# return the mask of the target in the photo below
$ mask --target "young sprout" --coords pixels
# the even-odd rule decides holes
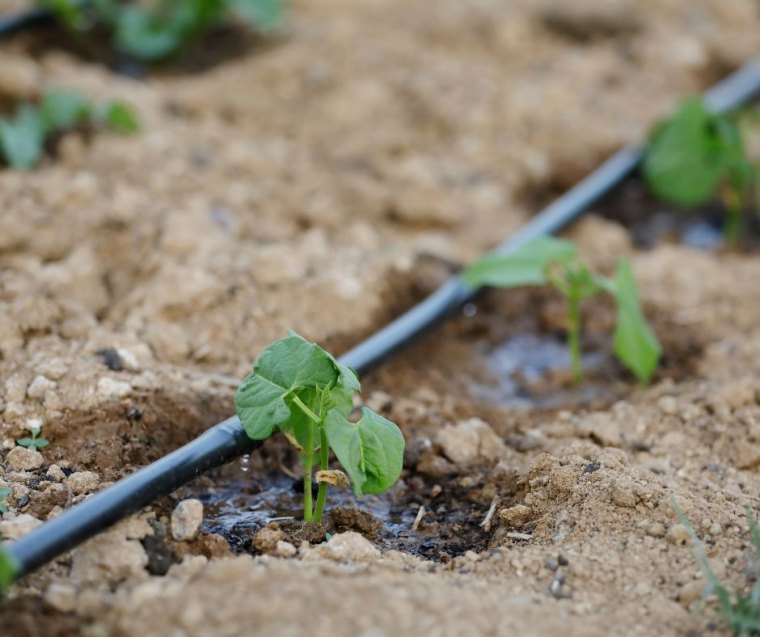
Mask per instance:
[[[16,578],[19,568],[13,558],[9,555],[2,542],[0,542],[0,594],[4,593],[12,585]]]
[[[727,211],[723,232],[727,242],[734,243],[738,240],[743,221],[743,214],[749,204],[751,191],[756,189],[757,170],[748,156],[736,116],[710,113],[699,99],[687,100],[671,119],[659,125],[653,132],[644,156],[643,173],[647,185],[654,195],[665,202],[681,207],[694,207],[706,204],[718,197]]]
[[[477,260],[462,273],[461,278],[471,286],[513,287],[551,285],[565,297],[567,304],[568,345],[573,375],[577,383],[583,380],[583,374],[580,342],[581,326],[581,305],[583,301],[602,292],[610,294],[616,303],[617,315],[613,344],[614,354],[642,383],[649,381],[657,365],[661,352],[660,344],[643,315],[630,266],[626,260],[619,260],[614,278],[603,277],[593,272],[578,259],[576,247],[571,242],[543,236],[511,252],[489,254]]]
[[[31,437],[22,437],[16,441],[18,445],[33,450],[38,450],[46,447],[49,445],[49,441],[43,438],[40,438],[41,428],[37,426],[32,426],[30,429]]]
[[[293,331],[288,336],[269,345],[256,360],[252,371],[239,386],[235,398],[237,413],[246,432],[253,440],[264,440],[279,430],[300,453],[304,474],[304,521],[320,522],[324,511],[328,486],[350,482],[357,496],[379,493],[391,487],[400,476],[403,460],[404,438],[396,425],[368,408],[363,408],[361,418],[355,423],[349,419],[353,410],[353,397],[360,391],[360,384],[354,371],[338,362],[334,357],[317,345],[307,341]],[[312,503],[312,477],[315,461],[320,465],[316,477],[319,486],[316,503]],[[348,475],[329,468],[330,448]]]
[[[83,126],[92,127],[107,127],[123,134],[131,134],[138,130],[138,121],[132,109],[125,104],[117,101],[95,104],[90,103],[84,96],[72,91],[54,90],[47,93],[42,99],[39,107],[23,103],[18,109],[14,117],[10,119],[0,117],[0,158],[4,159],[11,167],[19,169],[29,169],[38,163],[42,156],[45,143],[50,136]]]

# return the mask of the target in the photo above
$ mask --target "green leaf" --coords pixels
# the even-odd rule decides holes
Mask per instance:
[[[648,383],[657,366],[661,353],[660,343],[643,314],[640,304],[635,281],[629,263],[621,259],[618,264],[615,276],[611,283],[611,291],[617,302],[617,319],[613,342],[615,355],[641,382]]]
[[[255,363],[252,372],[241,384],[237,391],[235,400],[238,415],[248,435],[254,439],[265,439],[273,433],[275,427],[287,422],[295,410],[286,398],[291,392],[298,389],[332,386],[338,381],[339,373],[332,358],[323,349],[295,334],[274,342],[264,350]]]
[[[136,59],[148,61],[157,61],[168,57],[179,49],[184,39],[184,25],[176,21],[163,19],[154,16],[141,7],[129,5],[123,8],[117,22],[115,36],[117,46],[123,52]]]
[[[232,0],[228,3],[233,11],[252,26],[256,27],[265,33],[275,32],[281,28],[284,15],[282,0]]]
[[[46,447],[50,444],[48,440],[43,438],[38,438],[34,440],[34,446],[37,450],[42,449]]]
[[[23,169],[29,169],[39,161],[43,149],[45,126],[39,111],[30,105],[23,105],[19,109],[14,119],[10,121],[0,118],[0,146],[8,163],[14,168]]]
[[[41,114],[46,131],[55,131],[73,128],[88,119],[90,114],[90,105],[87,99],[77,92],[64,90],[55,90],[46,94],[42,101],[41,108]]]
[[[643,165],[643,173],[648,186],[656,196],[665,201],[679,206],[692,207],[706,203],[716,195],[717,188],[735,163],[743,159],[744,153],[740,135],[734,123],[724,116],[711,114],[698,99],[685,102],[673,118],[655,130],[645,154]]]
[[[491,253],[478,259],[461,274],[462,281],[473,287],[487,286],[510,287],[533,285],[542,285],[547,282],[546,269],[552,263],[565,263],[573,259],[577,252],[575,246],[570,242],[550,237],[540,237],[515,250],[503,254]]]
[[[38,4],[54,13],[56,17],[68,27],[74,29],[78,29],[82,27],[86,20],[81,4],[76,0],[40,0]]]
[[[333,410],[328,413],[324,426],[330,446],[351,479],[354,491],[357,496],[385,491],[396,482],[401,472],[403,463],[404,438],[396,425],[368,408],[362,408],[362,418],[355,424],[347,420],[344,415],[337,410]]]
[[[133,134],[140,130],[139,121],[134,109],[124,102],[116,101],[112,101],[101,106],[96,109],[96,118],[97,122],[118,132],[124,134]]]
[[[0,593],[5,593],[15,580],[19,570],[19,566],[6,550],[4,545],[0,542]]]
[[[29,437],[24,437],[16,441],[18,445],[24,447],[28,448],[32,448],[35,444],[35,440]]]

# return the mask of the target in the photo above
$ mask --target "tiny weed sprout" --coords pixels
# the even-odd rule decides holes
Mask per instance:
[[[461,278],[470,286],[513,287],[551,285],[563,295],[567,302],[567,314],[568,344],[574,378],[580,382],[583,378],[580,343],[581,323],[580,307],[583,301],[602,292],[610,294],[616,303],[617,317],[613,346],[615,355],[641,382],[648,383],[657,365],[661,352],[660,344],[642,312],[634,279],[628,262],[622,259],[618,263],[614,277],[607,278],[594,273],[578,259],[576,246],[570,242],[549,237],[544,237],[535,240],[516,250],[506,253],[492,253],[478,259],[462,273]]]
[[[8,509],[8,505],[4,501],[7,496],[11,493],[11,489],[8,487],[0,487],[0,515],[7,513]]]
[[[404,439],[397,425],[365,407],[357,423],[349,419],[353,409],[353,397],[360,391],[360,384],[354,371],[338,362],[334,357],[317,345],[307,341],[291,331],[288,336],[269,345],[256,360],[252,371],[239,386],[235,398],[237,413],[246,432],[253,440],[264,440],[279,430],[300,453],[304,472],[304,521],[320,522],[324,511],[328,485],[351,484],[357,496],[379,493],[391,487],[400,476],[403,459]],[[320,464],[316,475],[318,490],[316,503],[312,506],[312,476],[315,460]],[[346,472],[330,470],[330,448]]]
[[[111,34],[114,48],[128,57],[145,62],[158,62],[174,56],[203,34],[224,21],[236,20],[266,33],[277,31],[282,21],[282,0],[154,0],[147,2],[124,2],[120,0],[40,0],[40,5],[53,11],[64,25],[75,33],[86,33],[94,27],[103,29]]]
[[[41,159],[46,141],[52,136],[81,127],[103,127],[112,129],[123,134],[131,134],[138,130],[138,121],[132,109],[125,104],[115,101],[97,104],[93,104],[80,94],[72,91],[54,90],[43,96],[39,107],[28,104],[21,105],[12,119],[0,118],[0,155],[11,167],[19,169],[30,169]]]
[[[38,427],[32,427],[30,430],[31,436],[21,438],[16,441],[18,445],[33,450],[38,450],[46,447],[49,445],[49,441],[43,438],[40,438],[41,429]]]
[[[717,601],[719,614],[728,625],[736,637],[760,637],[760,579],[755,579],[753,586],[747,591],[737,589],[733,591],[720,582],[711,566],[703,545],[697,536],[692,526],[679,506],[674,500],[673,505],[681,522],[687,529],[692,541],[695,556],[706,581],[706,586],[704,592],[704,598],[714,595]],[[748,512],[751,542],[754,548],[754,562],[760,561],[760,528],[755,518]]]
[[[673,118],[656,127],[647,146],[643,163],[643,174],[648,187],[655,196],[668,203],[681,207],[697,207],[719,197],[727,212],[723,236],[729,243],[736,243],[742,227],[744,211],[749,207],[751,191],[757,191],[757,169],[748,156],[737,116],[710,113],[699,99],[685,101]]]

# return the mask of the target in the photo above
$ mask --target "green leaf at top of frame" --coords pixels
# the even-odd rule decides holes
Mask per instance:
[[[621,362],[642,382],[648,383],[656,368],[661,355],[661,345],[642,312],[635,281],[628,261],[621,259],[618,263],[614,278],[609,283],[609,291],[615,296],[617,308],[617,319],[613,342],[614,352]]]
[[[292,331],[288,336],[269,345],[255,361],[252,372],[243,380],[236,393],[235,403],[238,415],[245,430],[252,439],[261,440],[268,438],[278,428],[301,442],[303,437],[299,434],[305,422],[303,413],[294,402],[295,395],[310,409],[317,410],[329,400],[344,414],[350,403],[349,399],[360,387],[354,372],[338,362],[325,350]],[[325,397],[325,391],[330,391],[331,397]]]
[[[546,270],[551,263],[567,263],[576,257],[577,249],[571,242],[547,236],[538,238],[516,249],[503,253],[491,253],[479,258],[463,271],[461,275],[462,280],[472,287],[488,286],[501,287],[514,287],[530,285],[542,285],[547,283]]]
[[[365,407],[362,411],[362,418],[356,423],[350,422],[344,413],[334,409],[329,412],[325,421],[325,430],[329,444],[339,461],[350,477],[354,491],[357,496],[380,493],[391,487],[399,478],[403,463],[404,439],[399,429],[394,423]]]
[[[14,168],[21,169],[28,169],[34,166],[41,157],[44,143],[45,129],[44,121],[38,110],[30,105],[23,105],[18,110],[15,117],[10,120],[0,118],[0,148],[7,163]]]
[[[278,31],[282,26],[284,19],[283,5],[282,0],[228,0],[228,4],[233,11],[248,23],[265,33],[272,33]]]
[[[643,164],[643,172],[647,185],[656,196],[671,204],[687,207],[704,204],[714,197],[719,185],[738,164],[744,161],[745,154],[740,133],[736,124],[726,116],[710,113],[699,99],[685,101],[673,118],[660,125],[654,132],[645,153]]]

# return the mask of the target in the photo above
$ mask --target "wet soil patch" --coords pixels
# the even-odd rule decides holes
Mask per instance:
[[[285,539],[297,545],[304,541],[319,543],[327,539],[326,534],[348,531],[359,532],[383,549],[394,549],[429,559],[445,562],[469,550],[482,550],[487,547],[490,535],[479,526],[487,514],[491,499],[488,489],[470,476],[464,485],[456,476],[434,478],[407,471],[389,492],[357,499],[347,490],[331,489],[322,526],[302,524],[302,481],[279,472],[248,473],[246,469],[248,459],[243,460],[221,471],[210,487],[190,489],[204,504],[204,532],[222,535],[235,553],[256,553],[252,538],[260,528],[273,524],[285,533]]]

